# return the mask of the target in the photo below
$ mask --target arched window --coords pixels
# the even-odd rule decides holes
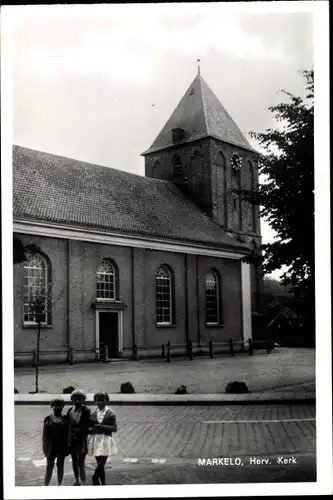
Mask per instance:
[[[249,228],[253,231],[251,232],[256,233],[256,206],[252,204],[249,204]],[[255,174],[253,162],[249,161],[250,177],[250,189],[253,193],[254,192],[256,188],[255,183]]]
[[[24,264],[24,281],[23,285],[24,293],[24,324],[35,323],[37,322],[35,303],[36,305],[36,299],[39,300],[42,305],[39,311],[41,323],[45,324],[50,323],[51,303],[51,287],[50,276],[51,276],[49,260],[41,254],[28,254],[26,262]]]
[[[224,154],[220,150],[216,157],[216,195],[217,217],[218,223],[226,228],[228,225],[228,208],[227,185],[227,180],[226,163]]]
[[[211,270],[206,274],[205,281],[206,310],[206,325],[216,325],[220,324],[221,320],[220,307],[220,282],[219,275],[216,270]]]
[[[96,279],[97,291],[96,295],[97,299],[104,300],[116,300],[116,271],[115,267],[111,261],[107,259],[103,259],[103,260],[98,266],[96,272]]]
[[[158,325],[169,325],[173,323],[174,316],[173,312],[174,308],[173,303],[174,303],[173,290],[173,273],[167,266],[163,265],[157,270],[156,277],[156,320]]]
[[[241,188],[241,172],[240,168],[241,162],[241,158],[235,153],[231,159],[231,171],[232,193],[232,205],[233,227],[236,230],[242,230],[242,201],[241,196],[238,192]]]

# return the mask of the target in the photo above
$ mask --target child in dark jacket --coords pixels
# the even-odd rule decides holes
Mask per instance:
[[[84,485],[86,480],[85,465],[85,460],[87,452],[87,437],[89,425],[90,410],[84,403],[86,399],[84,391],[77,389],[71,393],[71,400],[74,406],[69,409],[67,414],[70,420],[71,426],[71,453],[73,470],[75,478],[75,487],[82,484]]]
[[[55,399],[51,401],[51,406],[53,409],[53,413],[44,419],[43,433],[42,437],[44,454],[47,460],[47,464],[45,476],[44,485],[48,486],[52,477],[55,460],[57,458],[57,474],[58,486],[60,486],[62,482],[64,473],[64,465],[65,457],[69,454],[70,436],[70,421],[68,416],[61,414],[65,404],[63,399]]]

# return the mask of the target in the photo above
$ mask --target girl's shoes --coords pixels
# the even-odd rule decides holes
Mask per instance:
[[[81,484],[80,480],[76,480],[74,484],[74,486],[81,486]]]

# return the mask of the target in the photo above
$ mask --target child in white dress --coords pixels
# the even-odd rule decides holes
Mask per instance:
[[[110,401],[107,393],[98,392],[94,396],[94,400],[96,404],[96,409],[90,414],[90,423],[88,439],[88,455],[95,456],[97,464],[93,478],[92,476],[93,485],[105,484],[105,465],[108,458],[110,456],[117,453],[115,442],[112,436],[113,433],[117,431],[116,416],[112,409],[105,405]]]

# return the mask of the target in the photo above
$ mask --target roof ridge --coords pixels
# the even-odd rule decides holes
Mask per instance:
[[[207,110],[203,92],[202,84],[204,81],[200,74],[196,77],[199,78],[200,85],[200,89],[202,102],[204,115],[205,127],[207,131],[208,136],[210,133],[207,115]]]
[[[236,129],[245,142],[246,143],[242,146],[240,145],[238,141],[236,142],[235,140],[234,144],[242,147],[246,149],[251,148],[252,148],[251,144],[249,142],[245,136],[245,135],[239,127],[219,98],[214,92],[205,80],[202,77],[202,84],[206,87],[206,91],[211,93],[214,98],[215,98],[217,103],[221,106],[223,112]],[[233,141],[229,141],[225,140],[225,142],[233,143]],[[211,134],[211,132],[209,129],[209,133]],[[207,126],[208,130],[209,126]]]
[[[100,169],[104,169],[116,171],[129,176],[130,177],[134,177],[143,178],[154,182],[168,184],[173,182],[164,180],[160,179],[157,179],[143,175],[138,174],[119,169],[114,167],[93,163],[66,156],[35,149],[23,146],[17,144],[13,144],[13,148],[18,148],[22,150],[27,150],[33,153],[39,153],[60,159],[68,160],[72,162],[76,162],[85,167],[96,167]]]

